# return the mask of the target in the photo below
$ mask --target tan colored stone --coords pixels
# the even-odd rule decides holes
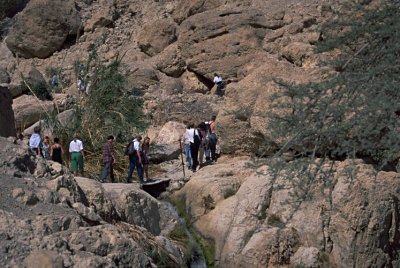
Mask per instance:
[[[33,96],[24,95],[13,100],[13,112],[14,110],[16,129],[24,129],[38,121],[38,120],[43,118],[45,114],[54,110],[54,106],[52,101],[42,101]]]
[[[158,144],[179,144],[179,140],[180,140],[186,128],[187,127],[183,124],[178,122],[170,121],[172,122],[167,122],[162,128],[158,134],[157,139],[154,141]]]
[[[62,257],[57,254],[56,252],[48,251],[34,251],[30,253],[30,254],[25,260],[25,267],[28,268],[63,268],[64,266]]]

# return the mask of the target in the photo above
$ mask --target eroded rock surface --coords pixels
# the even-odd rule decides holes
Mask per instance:
[[[301,265],[308,267],[340,267],[399,266],[399,261],[397,257],[400,247],[397,242],[399,209],[397,204],[399,197],[399,174],[394,172],[378,172],[370,165],[364,164],[362,160],[349,160],[342,162],[327,162],[322,164],[321,172],[312,179],[306,182],[297,178],[273,177],[267,160],[256,164],[252,159],[240,158],[231,159],[225,158],[216,165],[205,167],[193,175],[191,179],[177,195],[182,195],[195,221],[196,228],[206,236],[215,240],[218,267],[285,267],[289,264],[294,266]],[[332,171],[332,177],[325,177],[328,171]]]
[[[162,258],[177,266],[183,265],[184,258],[176,244],[167,237],[160,235],[159,223],[164,222],[163,226],[168,226],[169,231],[173,229],[174,222],[169,214],[158,212],[162,204],[132,184],[122,185],[119,189],[117,184],[107,186],[86,178],[73,178],[66,168],[57,163],[36,158],[25,146],[16,145],[0,137],[2,152],[0,156],[0,238],[0,247],[5,250],[0,251],[0,266],[5,267],[13,266],[38,267],[97,267],[101,266],[150,267],[157,264],[158,260],[152,259],[148,254],[153,251],[157,259],[159,254],[163,254]],[[149,215],[144,211],[152,211]],[[145,221],[153,222],[145,225]],[[164,245],[170,245],[165,250]],[[147,198],[147,202],[141,201]],[[158,235],[157,240],[154,233]]]

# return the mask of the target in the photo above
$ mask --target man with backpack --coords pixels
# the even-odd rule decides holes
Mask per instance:
[[[135,139],[128,144],[126,150],[125,148],[125,152],[129,157],[129,170],[127,179],[127,183],[131,183],[132,181],[132,175],[135,168],[136,167],[139,180],[141,184],[144,182],[143,175],[143,171],[141,155],[141,140],[142,138],[139,134]]]

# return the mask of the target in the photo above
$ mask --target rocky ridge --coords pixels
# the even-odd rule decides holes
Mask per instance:
[[[396,267],[400,265],[397,256],[399,251],[398,242],[399,228],[397,203],[400,195],[399,174],[394,172],[378,172],[370,165],[366,164],[361,160],[350,160],[342,162],[325,162],[317,176],[307,183],[296,178],[289,178],[282,176],[274,177],[270,168],[271,162],[267,160],[256,160],[246,157],[232,159],[225,157],[218,161],[218,165],[205,167],[191,177],[190,181],[179,192],[175,193],[175,198],[183,198],[194,219],[194,223],[199,231],[215,241],[216,253],[215,260],[217,267]],[[325,177],[328,172],[332,172],[333,176]]]
[[[73,178],[66,168],[57,163],[36,158],[25,147],[0,138],[2,149],[0,171],[2,180],[0,214],[0,229],[1,245],[0,264],[4,267],[38,267],[47,263],[52,267],[97,267],[105,265],[109,267],[153,267],[160,258],[170,259],[170,263],[178,267],[185,263],[185,259],[180,250],[181,245],[169,239],[167,230],[172,231],[178,219],[171,218],[170,214],[163,212],[163,205],[158,201],[139,189],[138,185],[108,185],[84,178]],[[160,224],[167,227],[161,232]]]

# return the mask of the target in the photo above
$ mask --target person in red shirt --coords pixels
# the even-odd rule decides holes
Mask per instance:
[[[107,141],[103,146],[103,166],[104,164],[103,170],[100,176],[100,182],[104,183],[106,178],[107,178],[109,174],[111,178],[111,182],[114,182],[114,179],[113,166],[115,163],[115,156],[113,147],[113,143],[114,137],[111,135],[107,137]]]

